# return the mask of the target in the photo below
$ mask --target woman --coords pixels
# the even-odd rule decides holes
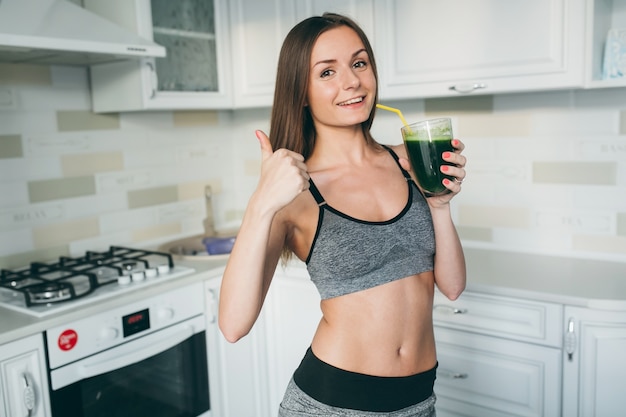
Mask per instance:
[[[450,300],[458,297],[465,287],[465,264],[462,249],[450,213],[449,200],[458,193],[465,174],[462,142],[454,140],[455,152],[446,152],[444,159],[454,165],[441,167],[442,171],[458,180],[443,182],[450,194],[426,199],[414,183],[404,146],[383,147],[370,134],[377,97],[377,73],[372,49],[363,31],[350,19],[329,13],[299,22],[286,37],[280,54],[271,124],[271,139],[257,130],[262,156],[261,178],[245,212],[241,228],[224,273],[220,297],[219,326],[226,339],[233,343],[248,333],[258,317],[279,260],[293,254],[307,263],[308,272],[321,294],[322,317],[310,347],[290,382],[280,407],[279,416],[434,416],[433,386],[437,364],[431,312],[435,284]]]

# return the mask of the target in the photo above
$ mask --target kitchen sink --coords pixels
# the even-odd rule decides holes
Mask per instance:
[[[209,236],[201,234],[168,242],[159,247],[159,251],[167,252],[180,258],[200,261],[204,259],[208,260],[227,259],[229,255],[228,253],[216,254],[209,254],[203,242],[204,239],[208,237],[215,238],[234,238],[236,235],[236,231],[231,230],[229,231],[220,231]]]

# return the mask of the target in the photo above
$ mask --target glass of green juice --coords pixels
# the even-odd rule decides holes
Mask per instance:
[[[451,118],[437,118],[406,125],[401,128],[402,135],[412,169],[419,185],[426,197],[441,195],[450,192],[443,184],[443,178],[454,180],[454,177],[441,173],[440,165],[453,165],[443,160],[442,156],[444,152],[453,152],[452,139],[453,139]]]

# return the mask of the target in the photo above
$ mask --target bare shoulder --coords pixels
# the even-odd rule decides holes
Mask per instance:
[[[397,145],[386,145],[390,148],[400,157],[406,159],[407,157],[406,149],[404,145],[405,144],[399,144]]]

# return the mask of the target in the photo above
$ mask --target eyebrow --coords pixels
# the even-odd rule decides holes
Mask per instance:
[[[332,63],[338,61],[335,59],[329,59],[327,60],[322,60],[317,62],[313,64],[313,68],[314,67],[320,64],[325,64]],[[365,48],[363,48],[358,50],[352,54],[352,58],[356,57],[357,56],[361,53],[363,52],[367,52]]]

